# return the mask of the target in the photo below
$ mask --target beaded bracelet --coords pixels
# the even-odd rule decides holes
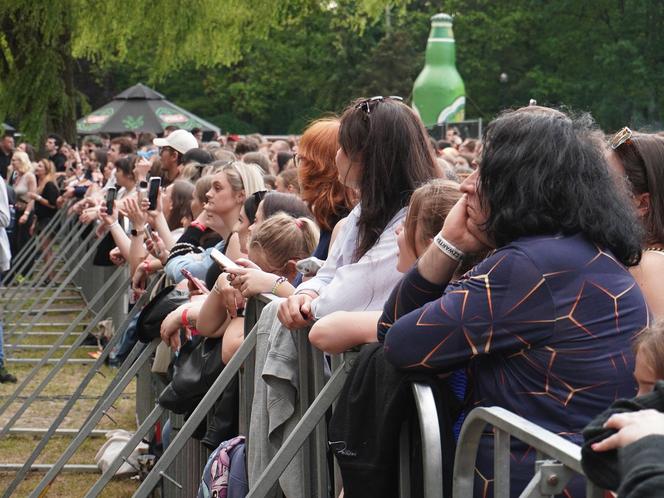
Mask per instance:
[[[277,278],[271,290],[271,293],[275,295],[276,295],[276,291],[279,286],[287,280],[286,277],[282,276],[281,276]]]

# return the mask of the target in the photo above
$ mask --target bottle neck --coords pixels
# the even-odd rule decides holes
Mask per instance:
[[[434,21],[428,38],[425,56],[425,63],[428,65],[446,65],[455,66],[455,43],[452,28],[452,24],[448,22],[438,22]]]

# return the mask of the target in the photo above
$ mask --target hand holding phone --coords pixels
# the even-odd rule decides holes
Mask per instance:
[[[210,292],[205,285],[204,285],[197,279],[186,269],[181,269],[182,274],[189,282],[192,285],[202,293],[205,294],[209,294]]]
[[[219,265],[222,270],[229,268],[237,269],[242,268],[225,255],[215,248],[213,248],[210,255],[213,260]]]
[[[150,179],[148,191],[149,209],[150,211],[154,211],[157,207],[157,198],[161,184],[161,177],[153,177]]]
[[[117,192],[115,187],[109,187],[107,191],[106,198],[106,211],[108,215],[112,215],[113,213],[114,205],[116,196],[116,192]]]
[[[144,229],[149,238],[151,239],[154,244],[155,256],[160,259],[161,253],[161,252],[158,246],[157,241],[156,235],[151,226],[148,222],[144,225]]]

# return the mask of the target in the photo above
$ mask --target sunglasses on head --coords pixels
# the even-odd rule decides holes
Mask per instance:
[[[363,100],[356,104],[355,109],[359,109],[363,110],[366,114],[370,114],[372,107],[379,102],[381,102],[387,99],[395,100],[403,103],[403,98],[399,96],[386,96],[388,97],[380,96],[375,96],[370,98]]]
[[[630,140],[632,138],[633,134],[632,130],[628,127],[624,127],[615,134],[609,141],[610,147],[614,150]]]

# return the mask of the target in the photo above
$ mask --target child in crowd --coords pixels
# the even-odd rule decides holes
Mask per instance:
[[[249,246],[249,259],[241,259],[236,262],[265,279],[242,280],[242,293],[230,285],[227,272],[220,274],[211,291],[203,301],[198,301],[181,306],[169,315],[162,324],[161,331],[162,339],[176,351],[180,345],[179,327],[186,325],[191,328],[196,328],[201,335],[212,337],[224,336],[222,351],[222,359],[226,364],[242,342],[244,334],[244,320],[239,311],[244,307],[244,298],[261,293],[271,293],[281,296],[289,295],[294,289],[291,284],[297,274],[294,262],[310,255],[318,242],[318,227],[308,218],[296,218],[283,213],[277,213],[257,226],[252,234]],[[187,324],[182,324],[182,316],[186,308]]]
[[[637,336],[634,342],[635,362],[634,376],[638,384],[638,396],[642,395],[652,391],[655,384],[658,380],[664,380],[664,320],[646,329]]]

